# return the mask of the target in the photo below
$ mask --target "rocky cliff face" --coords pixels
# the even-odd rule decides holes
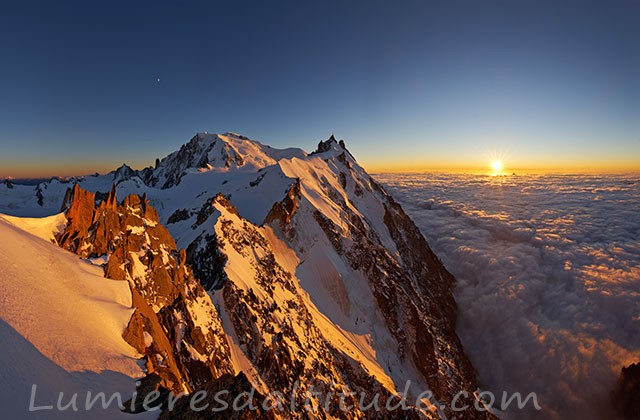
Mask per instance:
[[[230,362],[229,350],[220,321],[208,295],[193,275],[186,261],[185,250],[178,251],[170,234],[160,223],[157,213],[148,203],[145,197],[130,194],[120,205],[116,201],[115,188],[96,206],[94,194],[83,190],[76,185],[67,194],[64,201],[68,224],[57,237],[58,244],[84,258],[103,259],[106,278],[129,281],[135,311],[122,337],[146,358],[146,371],[159,375],[158,385],[176,393],[189,392],[223,375],[234,372]]]
[[[443,266],[400,206],[360,167],[343,142],[333,137],[320,143],[315,153],[307,154],[298,149],[277,150],[232,133],[221,135],[199,134],[179,150],[141,172],[125,167],[109,175],[73,180],[62,203],[69,224],[57,237],[59,245],[85,258],[102,259],[106,276],[130,282],[135,310],[124,337],[145,357],[150,386],[178,392],[218,388],[221,381],[243,390],[251,382],[262,397],[276,391],[293,400],[294,409],[280,414],[283,418],[459,418],[492,418],[487,412],[474,410],[476,377],[455,332],[456,306],[451,292],[455,279]],[[44,204],[54,202],[52,193],[71,184],[55,183],[40,187]],[[407,396],[407,410],[386,410],[385,403],[393,395]],[[364,409],[377,394],[380,410]],[[450,408],[455,399],[457,406],[471,406],[467,411],[453,412]],[[340,409],[341,401],[352,409]]]

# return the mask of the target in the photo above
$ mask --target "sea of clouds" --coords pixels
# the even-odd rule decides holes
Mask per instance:
[[[383,183],[417,224],[436,253],[458,280],[456,295],[460,313],[458,331],[467,352],[478,371],[481,388],[500,395],[504,391],[537,394],[544,412],[507,412],[506,418],[598,419],[613,418],[610,401],[621,367],[640,360],[640,176],[498,176],[423,174],[377,174],[375,178]]]

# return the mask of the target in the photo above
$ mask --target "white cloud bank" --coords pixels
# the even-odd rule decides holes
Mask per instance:
[[[507,418],[613,419],[609,397],[622,366],[640,360],[640,177],[606,176],[545,176],[493,177],[462,175],[426,175],[384,174],[375,177],[385,184],[420,228],[434,250],[458,279],[457,298],[460,313],[458,331],[467,352],[478,371],[482,388],[498,394],[503,391],[536,392],[545,412],[509,412]]]

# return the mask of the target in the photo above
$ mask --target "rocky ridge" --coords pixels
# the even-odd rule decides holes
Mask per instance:
[[[129,281],[135,311],[122,337],[140,353],[145,356],[147,374],[156,373],[160,378],[158,385],[175,393],[189,392],[223,375],[234,372],[229,360],[229,350],[219,319],[208,295],[193,275],[186,261],[185,250],[178,251],[170,234],[160,223],[157,213],[148,203],[145,197],[130,194],[120,205],[116,201],[116,187],[96,206],[94,193],[83,190],[77,185],[68,190],[64,203],[68,222],[65,228],[56,238],[60,246],[84,258],[103,261],[106,278]]]

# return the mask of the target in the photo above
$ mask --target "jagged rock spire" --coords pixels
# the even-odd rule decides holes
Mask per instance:
[[[116,184],[114,183],[113,182],[111,191],[109,192],[107,196],[104,200],[105,201],[108,208],[115,209],[117,205],[117,199]]]
[[[328,139],[324,141],[320,141],[316,150],[312,154],[325,152],[330,150],[335,146],[340,147],[346,150],[344,140],[338,141],[333,133]]]
[[[157,374],[160,379],[159,386],[175,392],[190,391],[225,374],[233,373],[228,345],[214,307],[187,264],[185,250],[179,250],[167,229],[159,223],[157,214],[145,197],[133,194],[126,197],[118,207],[115,184],[102,202],[96,207],[93,194],[76,185],[67,191],[67,225],[56,238],[59,245],[83,257],[106,255],[105,276],[112,279],[129,281],[135,311],[122,337],[146,357],[147,374]]]

